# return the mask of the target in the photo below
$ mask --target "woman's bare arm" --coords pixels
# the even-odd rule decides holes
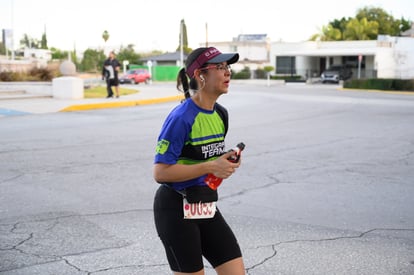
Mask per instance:
[[[180,164],[168,164],[158,163],[154,165],[154,171],[153,175],[155,180],[160,183],[165,182],[178,182],[193,179],[208,173],[212,173],[218,177],[223,178],[227,178],[233,174],[236,168],[240,167],[240,161],[236,163],[233,163],[227,160],[234,152],[228,152],[215,160],[197,164],[190,165]]]

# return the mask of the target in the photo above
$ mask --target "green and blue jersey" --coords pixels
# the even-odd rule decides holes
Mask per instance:
[[[197,106],[191,98],[173,109],[166,119],[162,127],[158,140],[155,158],[155,163],[175,164],[185,164],[190,165],[212,160],[217,158],[225,152],[225,145],[224,141],[225,133],[225,126],[223,120],[216,110],[206,110]],[[173,188],[177,190],[181,190],[193,185],[205,185],[204,181],[205,175],[183,182],[172,183]]]

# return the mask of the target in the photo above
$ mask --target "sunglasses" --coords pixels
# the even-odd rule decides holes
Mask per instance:
[[[210,65],[199,69],[202,71],[204,70],[215,69],[219,71],[226,71],[230,72],[231,70],[231,66],[228,64],[225,65],[221,64],[213,64],[215,65]]]

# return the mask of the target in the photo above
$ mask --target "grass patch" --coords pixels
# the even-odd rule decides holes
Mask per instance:
[[[107,94],[106,86],[95,86],[97,87],[93,87],[86,89],[84,89],[84,98],[106,98]],[[119,86],[119,90],[120,96],[134,94],[139,92],[139,91],[132,89],[123,88],[122,86]],[[115,87],[113,87],[113,90],[115,96]]]

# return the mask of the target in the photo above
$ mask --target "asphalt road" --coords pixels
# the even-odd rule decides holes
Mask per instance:
[[[336,85],[306,85],[266,86],[232,85],[229,94],[219,99],[230,111],[230,126],[226,144],[229,148],[242,141],[246,144],[240,169],[220,186],[219,207],[236,233],[242,248],[247,274],[414,274],[414,95],[345,91],[338,90]],[[152,178],[152,161],[157,135],[165,116],[176,103],[90,111],[3,117],[0,121],[0,274],[170,274],[163,249],[153,226],[152,201],[157,185]],[[206,274],[215,274],[206,262]]]

